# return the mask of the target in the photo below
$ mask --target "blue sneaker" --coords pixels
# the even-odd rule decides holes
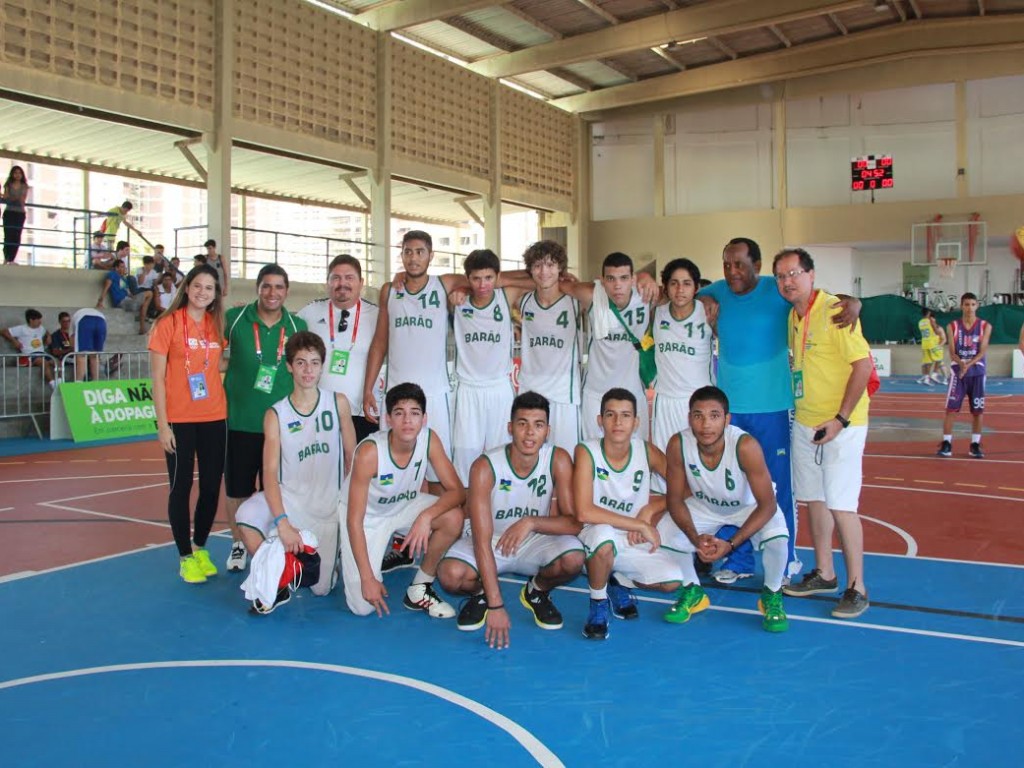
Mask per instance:
[[[616,618],[629,620],[638,618],[639,615],[638,610],[637,601],[631,590],[613,581],[609,581],[607,588],[608,595],[611,606],[611,612]]]
[[[608,627],[608,616],[610,609],[610,603],[609,599],[599,600],[591,599],[589,612],[586,624],[583,630],[583,636],[588,639],[598,639],[602,640],[607,639],[609,634]]]

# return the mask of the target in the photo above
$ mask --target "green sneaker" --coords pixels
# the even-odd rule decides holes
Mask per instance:
[[[663,617],[667,622],[680,624],[688,621],[692,615],[707,609],[710,605],[709,598],[699,583],[682,586],[677,593],[675,603]]]
[[[762,626],[767,632],[783,632],[788,630],[788,620],[783,605],[783,594],[781,590],[773,591],[763,587],[758,603],[758,609],[764,616]]]
[[[216,567],[212,562],[208,551],[204,548],[200,548],[193,551],[193,559],[197,562],[202,573],[206,577],[217,575],[218,571]]]
[[[194,584],[204,583],[208,580],[203,572],[202,567],[194,555],[180,558],[179,573],[181,579],[187,583]]]

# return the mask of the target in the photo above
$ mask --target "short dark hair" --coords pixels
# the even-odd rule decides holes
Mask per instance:
[[[42,314],[38,310],[31,308],[26,309],[24,315],[26,322],[29,322],[33,320],[42,319]]]
[[[362,278],[361,265],[358,259],[351,255],[347,254],[342,254],[333,258],[328,267],[328,275],[336,266],[345,265],[353,267],[361,280]]]
[[[464,261],[464,270],[467,276],[472,272],[487,269],[492,269],[496,274],[500,273],[500,261],[497,255],[492,251],[488,249],[478,249],[471,252]]]
[[[631,274],[635,268],[631,257],[621,252],[614,252],[607,255],[604,259],[602,265],[602,276],[606,268],[629,267]]]
[[[145,255],[142,259],[143,264],[151,264],[155,263],[155,260],[153,256],[149,255]]]
[[[392,413],[395,407],[400,401],[407,400],[412,400],[416,402],[424,413],[426,413],[426,397],[421,387],[417,384],[406,382],[397,385],[391,388],[387,393],[385,397],[385,407],[388,414]]]
[[[428,232],[420,230],[410,230],[403,235],[402,242],[402,246],[404,247],[408,241],[415,240],[426,242],[428,250],[432,251],[432,239]]]
[[[743,237],[738,237],[730,239],[725,247],[727,248],[732,245],[745,245],[748,250],[748,254],[752,262],[756,263],[762,260],[761,250],[757,242],[749,238]]]
[[[797,255],[801,269],[808,271],[815,269],[813,258],[805,249],[797,247],[792,248],[785,248],[779,251],[774,257],[772,266],[773,274],[778,263],[781,259],[789,255]]]
[[[198,254],[193,257],[194,261],[199,264],[206,264],[208,260],[206,254]]]
[[[125,265],[125,260],[121,258],[117,259],[113,262],[112,269],[116,269],[117,267]]]
[[[558,266],[560,274],[567,270],[568,262],[565,249],[560,243],[550,240],[541,240],[530,245],[524,253],[523,259],[526,270],[530,271],[535,264],[549,258]]]
[[[159,243],[153,246],[155,252],[157,249],[161,250],[165,250],[165,245]]]
[[[925,318],[932,316],[933,312],[931,308],[925,306],[921,308],[921,315]]]
[[[965,300],[971,300],[978,301],[977,297],[974,293],[970,292],[966,292],[960,297],[960,301],[961,305]]]
[[[265,277],[272,275],[278,275],[283,277],[285,282],[286,288],[290,287],[288,275],[285,269],[278,264],[266,264],[259,271],[256,282],[258,289]]]
[[[715,401],[722,405],[725,413],[729,414],[729,401],[727,396],[723,390],[713,385],[707,385],[701,387],[694,391],[689,400],[689,408],[692,410],[696,402],[707,401]]]
[[[618,400],[627,401],[631,403],[633,410],[635,416],[637,412],[637,401],[635,395],[630,391],[624,388],[611,388],[602,396],[600,408],[600,413],[603,413],[607,403],[612,400]]]
[[[125,200],[121,205],[120,207],[124,210],[129,211],[133,209],[133,205],[131,201]]]
[[[550,418],[550,404],[547,398],[533,391],[527,391],[517,395],[512,404],[510,415],[510,420],[515,420],[517,411],[524,410],[541,410],[544,412],[546,421]]]
[[[116,245],[115,251],[119,251],[125,248],[129,248],[130,246],[129,242],[125,241],[118,241]]]
[[[661,282],[666,287],[674,272],[680,269],[686,270],[696,286],[700,284],[701,276],[699,268],[695,263],[688,259],[684,258],[678,258],[669,262],[662,271],[661,276]]]
[[[58,321],[60,321],[66,318],[70,319],[71,315],[67,312],[63,311],[58,314]]]
[[[285,356],[287,363],[292,364],[297,353],[303,350],[312,350],[318,353],[322,364],[326,357],[326,348],[322,339],[315,333],[308,331],[298,331],[288,338],[285,348]]]
[[[94,239],[101,238],[105,238],[106,234],[102,231],[96,231],[92,233],[92,238]]]
[[[208,239],[204,242],[203,247],[208,247],[212,246],[216,248],[217,244],[216,240],[212,239]]]

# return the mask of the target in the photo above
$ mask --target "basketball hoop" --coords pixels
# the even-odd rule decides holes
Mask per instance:
[[[954,258],[940,258],[937,262],[939,275],[941,279],[948,280],[953,278],[958,260]]]

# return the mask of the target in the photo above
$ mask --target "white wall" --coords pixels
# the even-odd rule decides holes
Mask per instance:
[[[591,216],[593,220],[600,220],[649,216],[654,213],[654,151],[653,122],[649,117],[604,123],[594,123],[591,127],[591,171],[592,189]]]
[[[983,297],[988,293],[1011,293],[1020,264],[1005,245],[988,247],[988,263],[984,265],[957,268],[953,278],[947,281],[940,277],[937,268],[932,267],[928,286],[956,295],[969,291]],[[854,250],[851,263],[855,276],[861,276],[861,294],[866,297],[884,294],[900,294],[902,287],[902,263],[911,261],[909,248],[904,250],[881,251],[867,250]],[[990,284],[986,287],[985,276],[987,270]],[[809,248],[813,256],[816,250]]]
[[[815,286],[834,294],[854,294],[854,252],[852,248],[847,247],[816,245],[807,245],[806,249],[814,259],[815,265]]]
[[[969,173],[968,183],[971,196],[1015,194],[1024,187],[1024,75],[967,82],[966,87]]]

